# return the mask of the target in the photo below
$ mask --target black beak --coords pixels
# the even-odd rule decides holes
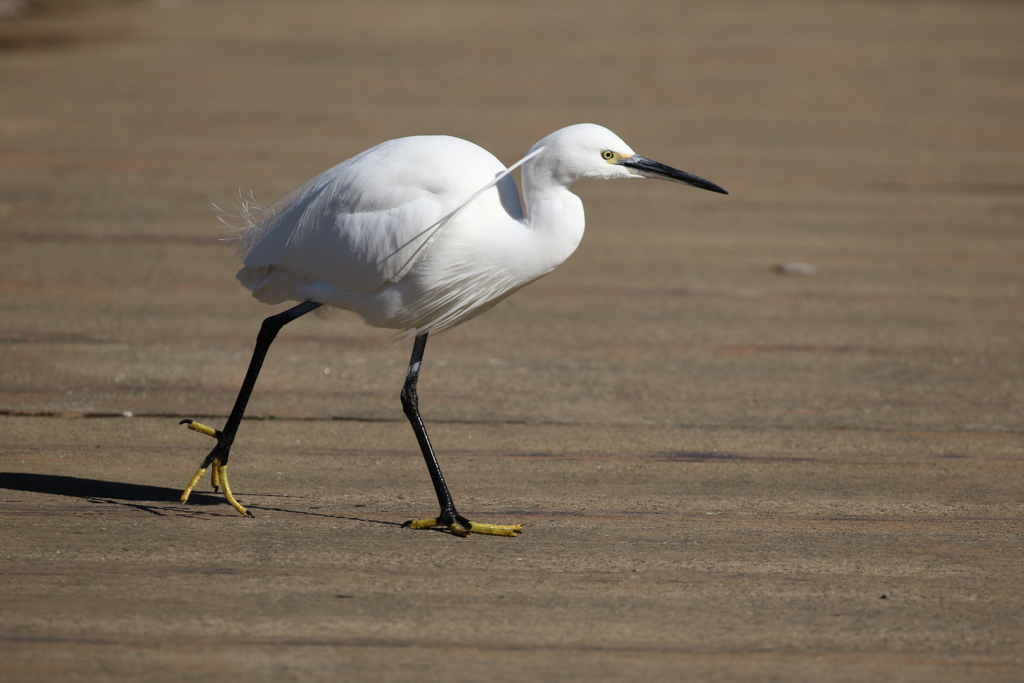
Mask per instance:
[[[621,165],[636,171],[638,175],[651,178],[659,178],[678,182],[698,188],[722,194],[729,194],[726,190],[711,182],[689,173],[681,171],[639,155],[634,155],[617,162]]]

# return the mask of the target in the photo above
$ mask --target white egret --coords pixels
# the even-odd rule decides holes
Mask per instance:
[[[282,326],[323,305],[355,312],[371,325],[403,331],[416,339],[400,399],[427,464],[440,507],[438,517],[405,523],[411,528],[445,527],[461,537],[473,533],[517,535],[521,526],[474,523],[459,515],[443,478],[418,409],[417,382],[428,334],[447,329],[482,313],[517,290],[550,272],[572,254],[584,234],[584,212],[581,200],[569,190],[574,182],[586,179],[661,178],[724,194],[725,190],[709,181],[639,156],[613,132],[593,124],[578,124],[558,130],[534,145],[525,158],[507,170],[497,158],[473,143],[449,136],[408,137],[382,143],[310,179],[259,215],[251,215],[239,235],[244,264],[236,277],[258,300],[270,304],[299,300],[299,305],[267,318],[262,325],[248,371],[223,431],[184,419],[191,428],[217,438],[217,442],[180,498],[184,503],[208,466],[213,466],[213,482],[241,514],[250,514],[231,495],[226,470],[230,449],[269,346]],[[510,171],[521,164],[525,215]]]

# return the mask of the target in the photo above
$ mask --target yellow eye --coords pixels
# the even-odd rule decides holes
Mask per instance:
[[[616,157],[615,153],[609,150],[606,150],[601,153],[602,158],[607,161],[610,161]]]

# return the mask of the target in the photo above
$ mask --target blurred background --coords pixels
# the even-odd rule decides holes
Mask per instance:
[[[1024,428],[1021,371],[1024,186],[1024,6],[999,2],[358,2],[5,0],[0,9],[0,408],[10,414],[219,415],[228,411],[261,319],[273,311],[255,301],[232,279],[237,266],[214,204],[228,214],[243,196],[267,204],[305,179],[385,139],[438,132],[471,139],[511,165],[539,138],[565,125],[589,120],[610,127],[640,153],[707,178],[731,190],[727,198],[664,183],[582,183],[576,187],[588,210],[588,232],[577,254],[555,273],[430,346],[424,378],[425,410],[439,419],[466,420],[1009,430]],[[400,419],[396,397],[409,349],[389,349],[390,336],[345,314],[329,321],[301,320],[282,335],[251,407],[253,415]]]
[[[0,605],[0,680],[208,680],[229,670],[250,680],[922,681],[1022,679],[1021,448],[1024,416],[1024,2],[525,1],[0,0]],[[728,197],[658,181],[577,184],[589,222],[580,250],[560,268],[459,329],[431,338],[419,386],[423,414],[463,514],[483,521],[528,523],[520,539],[462,539],[398,528],[401,521],[433,512],[435,498],[397,399],[411,347],[347,314],[298,320],[278,336],[252,400],[247,421],[234,448],[232,485],[258,519],[243,519],[202,484],[185,507],[177,495],[211,443],[177,424],[185,416],[220,426],[233,402],[262,319],[280,308],[260,305],[234,279],[238,264],[220,216],[250,196],[265,205],[308,178],[388,138],[437,132],[471,139],[511,165],[548,132],[586,120],[611,128],[639,153],[723,185]]]

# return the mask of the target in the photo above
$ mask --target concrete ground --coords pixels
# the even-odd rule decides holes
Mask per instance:
[[[0,5],[12,18],[0,25],[0,680],[505,681],[1018,681],[1024,679],[1024,350],[1024,4],[995,2],[557,2],[47,2]],[[398,527],[406,519],[434,514],[437,501],[397,399],[410,347],[348,316],[302,319],[281,332],[250,406],[232,457],[232,486],[257,517],[245,520],[203,484],[187,507],[175,500],[211,443],[176,423],[187,416],[220,426],[237,390],[261,319],[274,310],[254,301],[232,278],[237,265],[212,203],[231,211],[241,191],[267,203],[308,177],[388,137],[440,132],[470,138],[511,164],[547,132],[583,120],[610,126],[639,152],[727,187],[728,198],[667,183],[581,183],[589,229],[577,254],[558,270],[467,325],[430,341],[420,386],[423,412],[461,511],[476,520],[525,523],[521,538],[459,537]],[[781,263],[814,264],[814,275],[780,273]]]

